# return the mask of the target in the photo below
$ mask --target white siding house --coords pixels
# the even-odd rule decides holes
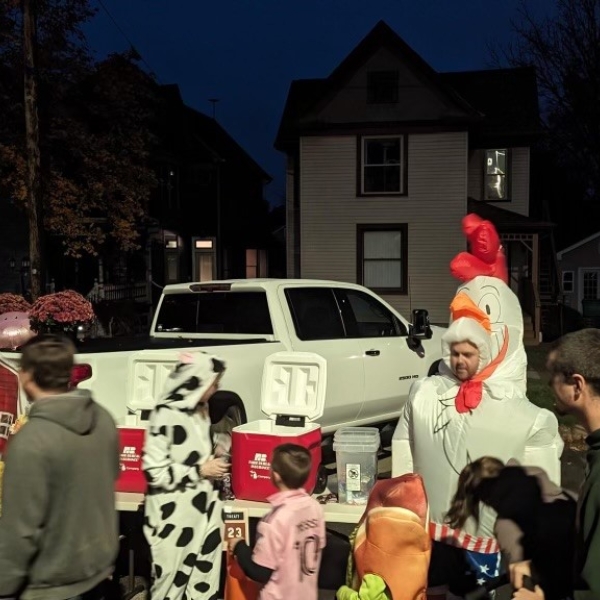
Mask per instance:
[[[585,316],[600,317],[600,232],[587,237],[557,253],[558,262],[561,270],[562,280],[562,289],[564,296],[564,303],[571,308],[580,312]]]
[[[467,246],[460,221],[471,210],[493,220],[504,240],[517,293],[527,288],[521,279],[529,278],[534,289],[539,285],[539,223],[530,217],[530,146],[539,135],[536,77],[531,68],[438,74],[383,22],[379,23],[327,78],[292,81],[275,146],[287,155],[287,264],[289,277],[330,279],[361,283],[377,292],[408,317],[412,308],[428,309],[432,322],[447,323],[449,304],[459,283],[450,276],[449,262]]]

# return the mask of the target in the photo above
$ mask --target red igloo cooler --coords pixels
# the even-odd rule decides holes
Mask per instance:
[[[120,474],[116,484],[116,491],[120,492],[137,493],[145,493],[147,488],[147,484],[142,467],[142,454],[146,432],[146,428],[142,426],[118,426],[119,440],[120,462]]]
[[[261,396],[261,410],[268,418],[251,422],[235,427],[232,431],[232,490],[238,500],[264,501],[277,490],[270,480],[270,458],[275,447],[284,443],[295,443],[308,449],[312,456],[312,469],[305,487],[309,494],[314,489],[321,460],[321,427],[313,421],[322,417],[326,390],[326,360],[318,354],[297,352],[280,352],[267,357],[263,372]]]

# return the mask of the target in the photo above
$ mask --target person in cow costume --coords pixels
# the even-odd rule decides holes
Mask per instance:
[[[471,213],[463,219],[463,229],[469,241],[469,251],[458,254],[451,263],[451,273],[462,282],[450,306],[450,325],[442,340],[442,360],[438,374],[415,382],[394,436],[393,477],[414,471],[423,477],[431,511],[430,534],[434,540],[429,578],[429,598],[445,598],[448,590],[462,594],[471,586],[496,575],[500,565],[498,544],[493,537],[494,516],[490,509],[482,509],[478,519],[470,518],[460,531],[447,526],[446,518],[461,472],[466,465],[483,456],[493,456],[505,462],[513,458],[521,463],[542,468],[556,484],[560,484],[560,456],[563,447],[556,418],[550,411],[534,406],[526,397],[527,359],[523,343],[523,317],[518,299],[509,287],[505,256],[497,232],[492,224]],[[471,354],[468,360],[461,353],[467,353],[470,346]]]

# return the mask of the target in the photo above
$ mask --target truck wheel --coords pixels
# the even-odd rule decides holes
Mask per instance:
[[[431,365],[431,366],[429,370],[428,375],[429,376],[435,375],[439,373],[439,368],[441,361],[442,363],[441,359],[436,361]]]

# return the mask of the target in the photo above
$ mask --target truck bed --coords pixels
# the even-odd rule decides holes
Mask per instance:
[[[150,350],[160,350],[182,348],[198,348],[215,346],[249,345],[269,342],[264,338],[224,339],[220,338],[216,339],[206,338],[199,339],[181,338],[157,338],[149,336],[122,336],[124,337],[87,339],[77,343],[77,354],[133,351]]]

